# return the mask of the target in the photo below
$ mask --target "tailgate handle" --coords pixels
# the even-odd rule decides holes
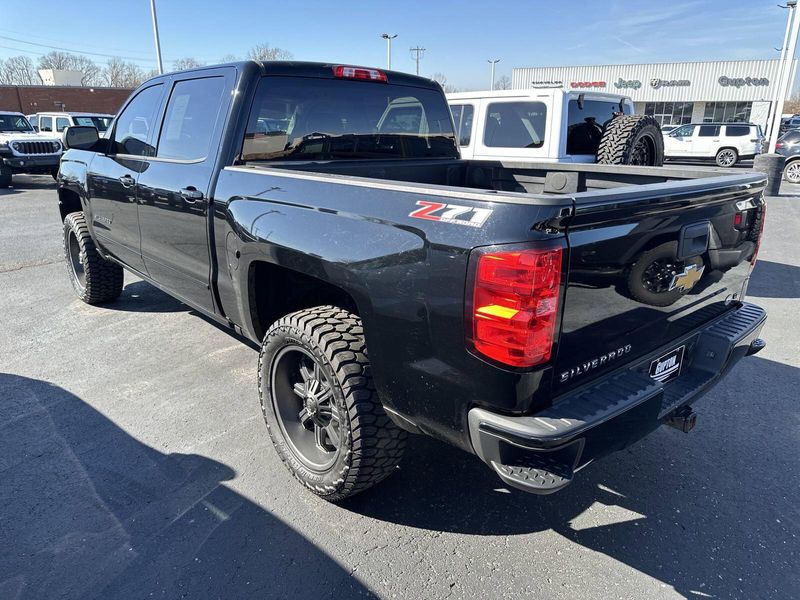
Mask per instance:
[[[683,260],[704,254],[708,248],[710,236],[710,221],[704,221],[684,226],[681,230],[678,246],[677,260]]]

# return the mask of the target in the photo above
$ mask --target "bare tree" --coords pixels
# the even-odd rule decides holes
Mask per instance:
[[[47,54],[39,58],[38,69],[69,70],[73,70],[76,56],[67,52],[57,51],[52,51]]]
[[[239,59],[240,58],[235,55],[231,54],[226,54],[225,56],[221,57],[219,62],[222,63],[226,63],[235,62],[239,60]]]
[[[118,58],[113,58],[108,61],[107,66],[104,71],[104,78],[106,85],[113,87],[123,87],[127,88],[136,87],[145,79],[145,74],[141,68],[134,63]]]
[[[191,57],[186,57],[175,60],[173,63],[173,71],[179,71],[198,67],[203,66],[203,63],[196,59]]]
[[[437,72],[430,78],[440,84],[443,89],[445,93],[452,93],[460,91],[458,88],[452,85],[447,83],[447,79],[445,75],[441,72]]]
[[[82,55],[77,55],[59,51],[53,51],[39,58],[38,69],[66,70],[79,71],[83,74],[81,80],[81,85],[85,86],[96,85],[102,82],[102,70],[94,61],[87,57]]]
[[[99,66],[92,60],[84,56],[76,56],[73,65],[73,69],[82,72],[81,85],[88,86],[98,85],[102,83],[102,68]]]
[[[275,60],[289,60],[293,58],[292,53],[277,47],[272,47],[267,43],[262,43],[255,46],[248,51],[248,58],[252,60],[264,61]]]
[[[20,55],[8,58],[0,65],[0,82],[11,85],[37,85],[41,84],[41,79],[38,74],[32,61],[29,57]]]
[[[494,84],[494,90],[508,90],[512,89],[512,84],[511,80],[508,76],[504,75],[496,80]]]
[[[789,99],[785,101],[784,108],[784,113],[790,114],[796,114],[800,113],[800,95],[795,94]]]

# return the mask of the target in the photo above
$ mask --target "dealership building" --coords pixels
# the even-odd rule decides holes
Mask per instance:
[[[518,89],[545,87],[560,87],[574,91],[599,91],[627,95],[633,99],[637,113],[652,115],[663,125],[678,125],[691,122],[753,122],[766,128],[771,103],[776,95],[779,81],[778,73],[780,61],[776,60],[755,60],[585,66],[513,68],[512,87]],[[795,60],[793,66],[792,81],[794,81]]]

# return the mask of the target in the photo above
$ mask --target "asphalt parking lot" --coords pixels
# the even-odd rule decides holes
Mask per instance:
[[[78,302],[65,273],[54,184],[49,177],[17,177],[14,189],[0,190],[0,535],[0,599],[101,598],[519,598],[800,598],[800,460],[800,328],[797,317],[800,293],[800,186],[784,185],[783,196],[770,199],[766,235],[750,287],[750,299],[768,309],[764,352],[746,360],[698,405],[698,426],[689,436],[664,427],[631,448],[585,469],[573,485],[554,496],[539,497],[508,490],[478,459],[429,439],[415,437],[399,471],[378,487],[337,507],[315,498],[292,479],[271,447],[261,416],[256,389],[256,351],[151,286],[128,275],[121,300],[104,308]]]

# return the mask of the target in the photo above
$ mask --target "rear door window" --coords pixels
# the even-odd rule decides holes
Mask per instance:
[[[62,117],[57,117],[56,120],[56,131],[60,132],[64,131],[70,124],[68,118]]]
[[[40,131],[44,132],[48,132],[52,131],[52,117],[46,116],[41,116],[40,119]]]
[[[467,147],[471,144],[471,132],[474,114],[474,106],[470,104],[456,105],[451,106],[453,117],[460,146]]]
[[[571,99],[568,104],[568,119],[566,153],[570,155],[596,155],[602,134],[606,126],[620,110],[619,102],[613,102],[594,100],[586,100],[581,103],[576,99]]]
[[[156,157],[183,160],[202,160],[208,155],[211,138],[218,118],[223,108],[222,96],[225,86],[225,77],[218,76],[187,80],[175,83],[168,103],[161,130]]]
[[[720,130],[720,126],[716,125],[700,125],[698,133],[698,137],[714,137],[719,136]]]
[[[546,105],[540,102],[522,101],[497,102],[488,104],[484,134],[484,145],[488,147],[517,148],[540,148],[544,145],[546,120]]]

